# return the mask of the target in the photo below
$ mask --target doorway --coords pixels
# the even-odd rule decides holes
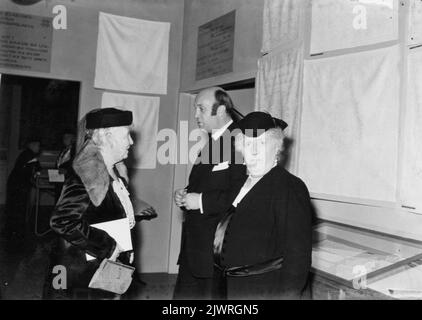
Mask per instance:
[[[8,176],[12,170],[17,157],[25,148],[26,143],[30,140],[35,138],[41,141],[42,152],[39,158],[42,169],[53,168],[59,152],[62,147],[62,137],[64,131],[76,131],[78,118],[80,82],[57,79],[41,78],[7,74],[1,74],[0,89],[0,207],[6,203],[6,188]],[[40,199],[50,204],[53,198]],[[2,218],[0,210],[0,223]]]

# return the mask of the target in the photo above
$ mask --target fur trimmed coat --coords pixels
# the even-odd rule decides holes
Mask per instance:
[[[54,251],[54,264],[65,266],[67,275],[67,289],[88,290],[88,285],[92,277],[102,260],[111,256],[116,246],[115,240],[105,231],[92,227],[92,224],[125,218],[126,214],[122,205],[112,186],[112,179],[107,170],[100,152],[95,144],[91,141],[87,141],[73,161],[73,170],[69,170],[59,199],[52,213],[50,225],[53,230],[60,238],[59,244]],[[119,260],[127,263],[127,254],[121,254]],[[96,260],[87,261],[86,254],[94,256]]]

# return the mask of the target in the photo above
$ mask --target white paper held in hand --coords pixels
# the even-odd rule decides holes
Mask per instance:
[[[130,251],[133,249],[130,230],[129,223],[129,218],[124,218],[122,219],[114,220],[102,223],[94,224],[90,226],[92,227],[103,230],[109,234],[119,245],[122,248],[123,252]],[[86,254],[87,262],[96,259],[88,254]]]
[[[48,169],[48,172],[49,182],[63,182],[65,181],[65,177],[64,174],[59,173],[59,170],[55,169]]]

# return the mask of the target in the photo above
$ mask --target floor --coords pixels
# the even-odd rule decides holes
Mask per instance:
[[[12,300],[39,300],[43,299],[43,290],[46,277],[49,270],[49,261],[50,250],[54,237],[50,232],[40,236],[35,234],[34,227],[34,222],[32,218],[29,222],[30,227],[25,236],[24,243],[13,250],[7,250],[7,242],[3,233],[0,232],[0,291],[1,299]],[[153,274],[140,274],[134,279],[140,279],[141,281],[134,280],[137,284],[133,293],[131,293],[131,299],[142,300],[170,300],[172,297],[176,276],[162,273],[155,273]],[[48,228],[48,222],[40,220],[38,233],[43,234]],[[0,206],[0,226],[4,225],[4,211]],[[44,208],[44,210],[49,210],[49,208]]]
[[[49,229],[48,224],[48,219],[38,221],[39,230],[37,235],[34,229],[35,219],[29,219],[28,225],[30,226],[26,232],[23,243],[12,250],[8,250],[7,242],[4,235],[1,231],[1,227],[4,226],[4,210],[0,205],[0,299],[13,300],[42,300],[45,282],[46,277],[50,269],[50,252],[55,236],[50,232],[44,232]],[[176,280],[176,275],[172,275],[161,273],[156,273],[152,274],[137,274],[134,278],[134,289],[126,298],[136,300],[171,300]],[[380,299],[380,297],[374,297],[366,292],[360,293],[357,297],[355,291],[351,291],[354,295],[346,295],[337,284],[327,284],[327,281],[312,281],[312,294],[308,298],[312,298],[317,300],[336,299]],[[52,208],[45,207],[39,216],[48,217],[48,211]]]

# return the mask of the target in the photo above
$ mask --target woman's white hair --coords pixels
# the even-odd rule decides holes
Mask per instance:
[[[91,129],[86,131],[86,139],[91,139],[99,148],[103,147],[111,141],[106,138],[107,134],[110,133],[114,136],[114,132],[120,128],[122,127],[120,126],[118,127],[109,127],[105,128]],[[131,127],[132,126],[124,126],[127,127],[130,131]]]
[[[111,128],[100,128],[98,129],[94,129],[92,133],[92,139],[95,144],[100,147],[105,145],[106,141],[106,134],[111,131]]]
[[[84,118],[80,120],[78,124],[78,134],[76,147],[76,151],[79,152],[86,143],[88,140],[92,140],[97,146],[102,147],[105,143],[105,136],[106,132],[111,128],[88,129],[86,129],[86,117],[82,117]]]
[[[266,131],[266,143],[271,142],[269,143],[274,143],[275,148],[279,149],[278,150],[277,155],[277,161],[280,162],[281,160],[281,154],[283,150],[283,144],[285,137],[284,132],[280,129],[282,128],[273,128]],[[244,139],[245,137],[243,133],[238,133],[235,137],[235,150],[244,154]]]
[[[90,129],[86,130],[85,137],[85,141],[89,139],[90,140],[91,140],[99,147],[104,146],[105,142],[105,137],[107,132],[110,131],[110,128],[100,128],[98,129]]]

